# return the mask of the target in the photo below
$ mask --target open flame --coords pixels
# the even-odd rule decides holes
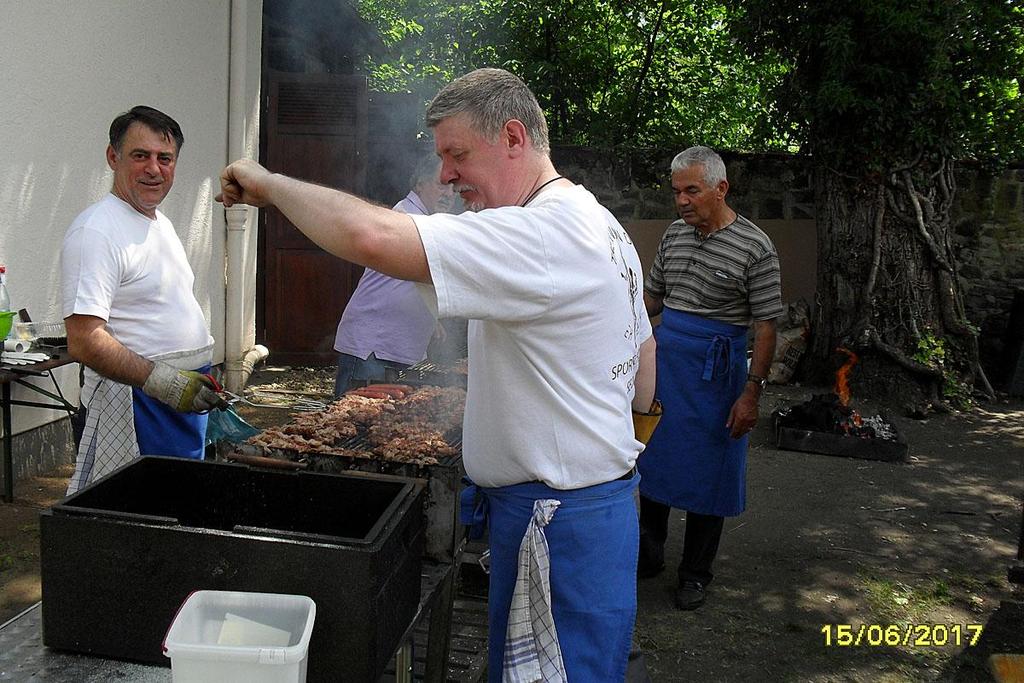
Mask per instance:
[[[849,404],[850,396],[850,392],[848,383],[849,375],[853,367],[858,361],[858,356],[853,352],[843,347],[839,347],[835,350],[848,356],[848,360],[836,372],[834,392],[839,398],[841,405],[846,406]]]
[[[881,415],[862,417],[859,412],[849,405],[850,395],[848,380],[853,367],[859,360],[857,355],[848,349],[840,347],[835,350],[846,355],[848,359],[836,373],[835,385],[833,393],[812,395],[811,400],[777,411],[777,427],[784,427],[804,432],[805,436],[814,432],[830,433],[859,438],[897,440],[896,430],[894,425]]]
[[[849,409],[844,419],[841,420],[838,426],[845,434],[850,434],[863,425],[862,418],[856,410],[849,408],[850,392],[848,382],[850,373],[853,367],[858,361],[858,356],[853,352],[843,347],[839,347],[835,350],[848,356],[848,360],[837,370],[834,392],[838,398],[840,406]]]

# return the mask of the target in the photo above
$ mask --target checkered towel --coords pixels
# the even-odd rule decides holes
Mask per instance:
[[[519,550],[517,579],[512,598],[505,641],[502,680],[506,683],[563,682],[567,681],[562,655],[552,614],[549,576],[550,566],[550,554],[543,528],[550,522],[561,501],[550,499],[534,501],[533,513]]]
[[[135,429],[131,386],[100,377],[87,401],[86,421],[77,457],[75,471],[69,483],[67,495],[71,494],[136,458],[140,455]]]

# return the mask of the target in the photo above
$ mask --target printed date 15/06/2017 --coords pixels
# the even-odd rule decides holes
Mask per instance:
[[[931,624],[826,624],[820,628],[826,647],[917,647],[972,646],[976,645],[983,631],[983,624],[950,624],[935,623]]]

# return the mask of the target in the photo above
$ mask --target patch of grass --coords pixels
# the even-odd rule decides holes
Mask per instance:
[[[985,585],[991,588],[996,588],[1003,589],[1007,588],[1007,583],[1005,575],[994,575],[986,578],[984,582]]]
[[[634,632],[634,642],[645,652],[655,653],[662,652],[678,652],[684,649],[687,639],[682,629],[674,629],[658,628],[656,623],[648,627],[637,625]]]
[[[993,575],[981,577],[963,572],[953,572],[948,576],[949,583],[956,588],[961,588],[965,591],[972,593],[979,593],[985,591],[986,589],[1009,590],[1008,584],[1004,576],[1000,575]]]
[[[901,623],[912,622],[930,610],[940,606],[952,604],[954,598],[948,582],[942,579],[927,579],[916,585],[911,585],[902,581],[876,576],[872,574],[861,574],[860,580],[867,595],[867,602],[874,616],[889,623]]]
[[[0,572],[3,572],[13,568],[15,565],[15,560],[14,556],[8,553],[0,553]]]

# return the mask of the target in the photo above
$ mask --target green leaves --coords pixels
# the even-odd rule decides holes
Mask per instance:
[[[466,2],[439,0],[361,0],[362,15],[376,22],[393,54],[386,61],[365,64],[375,88],[420,92],[427,101],[446,80],[481,66],[499,66],[517,73],[531,86],[548,116],[552,139],[557,143],[602,146],[618,145],[677,146],[701,142],[716,146],[744,148],[785,145],[786,135],[776,140],[757,140],[758,133],[775,133],[757,122],[764,119],[772,104],[766,93],[781,75],[777,63],[754,63],[729,34],[726,6],[720,3],[691,3],[674,0],[565,0],[546,3],[505,0]]]
[[[1019,158],[1024,150],[1024,125],[1019,87],[1024,46],[1021,7],[1006,0],[866,0],[817,3],[800,0],[726,0],[734,13],[733,32],[757,60],[775,60],[789,67],[774,94],[779,114],[773,119],[778,131],[786,120],[799,123],[796,135],[802,145],[829,165],[856,174],[935,150],[992,161]]]
[[[553,141],[580,145],[681,146],[698,142],[737,150],[804,149],[835,167],[861,173],[886,166],[887,160],[912,158],[918,150],[940,149],[993,162],[1024,156],[1024,110],[1020,88],[1024,67],[1024,15],[1018,2],[1007,0],[730,0],[700,3],[665,0],[557,0],[545,4],[518,0],[359,0],[360,14],[377,26],[392,55],[363,65],[376,89],[418,92],[426,102],[446,81],[475,68],[496,65],[516,72],[531,86],[547,113]]]

